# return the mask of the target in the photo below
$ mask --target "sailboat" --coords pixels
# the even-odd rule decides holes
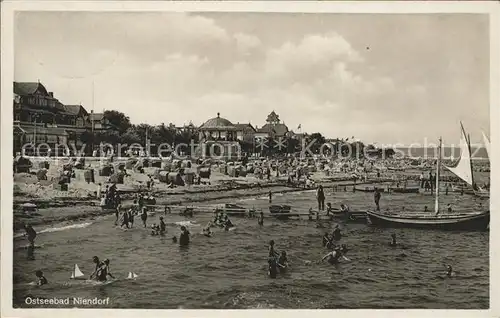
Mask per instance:
[[[127,279],[134,279],[138,277],[138,276],[137,274],[133,272],[129,272],[128,275]]]
[[[79,280],[83,280],[85,279],[85,275],[83,273],[79,268],[77,264],[75,264],[70,278],[72,279]]]
[[[466,133],[462,123],[461,122],[460,158],[455,166],[444,166],[473,189],[471,193],[481,197],[489,197],[489,191],[478,187],[474,180],[473,165],[471,156],[470,137],[468,137]],[[489,157],[489,142],[484,133],[483,134],[484,143]],[[468,190],[463,192],[469,192]]]
[[[490,212],[468,213],[467,214],[454,212],[448,213],[441,213],[440,209],[439,198],[440,192],[439,187],[440,183],[442,152],[442,142],[440,138],[438,153],[439,153],[436,166],[436,185],[434,214],[427,212],[414,212],[408,211],[404,213],[394,214],[384,214],[381,212],[367,211],[367,218],[370,225],[382,227],[416,228],[429,229],[454,230],[486,230],[489,224]]]

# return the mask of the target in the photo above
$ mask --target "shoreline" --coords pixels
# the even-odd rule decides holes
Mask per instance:
[[[33,226],[47,225],[68,222],[91,220],[97,217],[115,214],[107,210],[102,210],[93,198],[89,199],[81,198],[77,200],[78,204],[65,198],[66,205],[53,206],[46,208],[39,208],[30,218],[23,212],[15,211],[13,218],[13,228],[14,232],[19,231],[23,229],[23,224],[27,222]],[[316,188],[294,188],[279,184],[269,184],[260,186],[226,189],[204,189],[209,191],[184,192],[173,194],[162,192],[162,195],[157,197],[157,205],[167,205],[172,206],[190,203],[197,203],[214,201],[228,199],[245,198],[264,195],[268,194],[270,189],[277,189],[272,194],[281,194],[312,190]],[[384,183],[385,180],[372,181],[359,183],[350,181],[335,181],[322,184],[325,189],[332,188],[336,186],[344,186],[349,187],[355,185],[363,185],[380,183]],[[124,200],[123,208],[129,208],[132,204],[132,200]],[[36,198],[28,201],[29,202],[36,201]],[[40,200],[39,202],[47,202],[47,200]],[[16,204],[20,204],[20,199]],[[59,201],[58,204],[64,204]]]

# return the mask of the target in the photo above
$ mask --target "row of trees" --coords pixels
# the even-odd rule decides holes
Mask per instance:
[[[115,144],[138,144],[145,145],[146,139],[150,141],[152,151],[154,151],[158,145],[167,143],[171,145],[198,143],[198,135],[190,130],[179,130],[172,124],[165,125],[164,123],[155,126],[146,124],[141,124],[135,125],[131,123],[129,117],[118,111],[105,111],[104,116],[114,129],[95,131],[97,132],[87,131],[80,135],[80,142],[87,144],[92,144],[97,145],[101,143]],[[390,157],[395,154],[393,149],[378,149],[371,145],[365,146],[361,141],[354,141],[355,138],[335,139],[327,143],[326,139],[320,132],[304,135],[303,139],[298,139],[292,136],[282,139],[276,139],[268,138],[264,142],[256,140],[255,142],[240,142],[241,150],[247,153],[260,153],[264,156],[270,155],[289,154],[304,151],[306,155],[314,154],[335,155],[358,157],[363,157],[368,153],[372,156],[383,156]]]

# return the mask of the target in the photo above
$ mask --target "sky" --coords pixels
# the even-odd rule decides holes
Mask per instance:
[[[64,104],[81,104],[89,111],[118,110],[127,114],[133,123],[184,125],[190,122],[199,125],[218,114],[234,123],[248,123],[260,127],[264,124],[268,114],[274,110],[288,127],[296,132],[300,124],[303,132],[319,132],[328,137],[354,137],[368,143],[409,145],[413,143],[435,142],[440,135],[447,144],[459,142],[461,120],[474,141],[481,141],[481,131],[489,132],[489,23],[486,15],[460,14],[308,14],[284,13],[194,13],[154,12],[146,13],[60,12],[17,12],[15,23],[15,81],[39,81]]]

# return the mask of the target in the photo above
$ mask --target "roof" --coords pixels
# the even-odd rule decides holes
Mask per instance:
[[[48,95],[47,91],[43,85],[41,83],[37,82],[14,82],[14,93],[18,94],[19,95],[29,95],[33,94],[39,90],[40,89],[41,89]]]
[[[219,114],[218,112],[217,117],[210,119],[200,126],[200,129],[213,129],[230,130],[234,130],[237,128],[230,121],[224,118],[220,117],[220,112]]]
[[[243,130],[248,127],[250,127],[253,131],[257,131],[255,129],[250,123],[242,124],[237,123],[237,124],[233,125],[238,129],[236,130]]]
[[[102,113],[91,113],[89,119],[92,121],[100,121],[104,118],[104,114]]]
[[[52,127],[41,127],[37,126],[36,129],[36,134],[57,135],[68,135],[68,133],[64,128]],[[19,127],[18,125],[18,128],[27,134],[33,134],[35,131],[35,126],[23,126]]]
[[[283,136],[288,132],[288,128],[286,125],[282,124],[277,124],[273,125],[269,124],[265,124],[259,131],[264,132],[270,132],[271,130],[271,129],[279,136]]]
[[[82,110],[83,110],[84,113],[86,113],[85,107],[84,109],[83,106],[79,105],[64,105],[64,112],[71,115],[79,115]]]

